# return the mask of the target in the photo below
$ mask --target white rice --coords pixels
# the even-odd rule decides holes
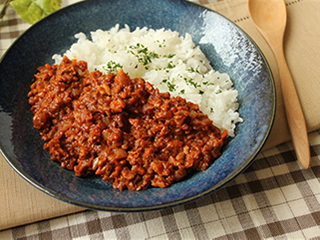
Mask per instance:
[[[91,40],[88,39],[85,34],[79,33],[74,36],[79,40],[64,54],[71,59],[83,60],[87,62],[89,71],[99,70],[105,73],[118,69],[120,66],[131,78],[140,77],[151,83],[162,92],[170,92],[172,96],[180,96],[191,102],[198,104],[200,108],[213,122],[219,128],[228,130],[229,136],[233,137],[236,123],[243,122],[237,111],[239,105],[237,101],[238,92],[233,87],[233,83],[228,75],[214,70],[200,48],[195,46],[190,35],[186,33],[185,37],[179,36],[178,32],[162,29],[156,30],[144,28],[138,28],[131,32],[128,26],[121,29],[117,25],[108,31],[97,30],[91,33]],[[63,56],[55,54],[53,57],[57,65],[61,62]]]

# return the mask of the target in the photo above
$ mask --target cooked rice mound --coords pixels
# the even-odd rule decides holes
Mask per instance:
[[[117,25],[108,31],[98,30],[91,33],[91,40],[83,33],[79,33],[74,36],[79,40],[68,50],[63,54],[71,59],[83,60],[87,62],[89,71],[99,70],[103,73],[111,73],[121,69],[132,78],[140,77],[150,83],[161,92],[170,92],[171,96],[179,96],[189,101],[199,105],[200,110],[212,120],[213,124],[228,131],[229,136],[233,137],[235,128],[237,123],[242,122],[238,112],[239,104],[237,99],[238,93],[233,87],[233,83],[227,74],[218,72],[213,69],[201,49],[193,43],[191,35],[179,36],[178,32],[162,29],[155,30],[146,28],[137,28],[132,32],[127,25],[122,29]],[[58,65],[62,60],[63,56],[55,54],[53,58]]]

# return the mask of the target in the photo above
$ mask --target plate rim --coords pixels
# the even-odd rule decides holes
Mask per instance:
[[[270,135],[275,120],[276,110],[276,104],[277,100],[275,83],[273,74],[270,66],[263,52],[254,40],[242,28],[226,17],[214,10],[200,4],[183,0],[174,0],[177,2],[183,2],[188,4],[192,4],[198,7],[219,15],[222,17],[239,30],[246,37],[259,53],[260,56],[265,64],[266,70],[270,79],[270,86],[273,94],[272,99],[272,112],[266,133],[258,146],[250,158],[247,159],[238,169],[218,183],[212,186],[206,190],[193,196],[168,203],[160,204],[152,206],[136,207],[119,207],[95,205],[78,201],[62,195],[42,185],[26,173],[10,159],[2,145],[0,145],[0,151],[7,163],[25,180],[30,184],[50,196],[60,200],[77,206],[95,210],[118,212],[129,212],[152,211],[180,205],[196,200],[216,191],[225,186],[231,181],[233,180],[250,166],[262,149]],[[53,14],[56,14],[62,11],[66,11],[76,5],[82,5],[90,1],[78,1],[80,2],[73,3],[47,16],[29,27],[17,38],[10,45],[3,54],[0,60],[0,65],[7,54],[16,43],[27,34],[26,33],[44,21],[48,21]],[[94,0],[89,2],[96,2]]]

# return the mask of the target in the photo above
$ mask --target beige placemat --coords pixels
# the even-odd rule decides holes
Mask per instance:
[[[320,38],[320,28],[318,24],[320,21],[320,1],[295,0],[293,1],[287,1],[288,19],[288,26],[285,41],[285,52],[288,59],[288,64],[292,72],[302,104],[306,119],[309,132],[320,128],[320,87],[318,83],[320,80],[318,65],[320,61],[320,48],[318,41]],[[5,161],[0,155],[0,209],[1,213],[0,222],[0,230],[20,225],[84,210],[84,209],[62,202],[40,191],[23,180]],[[251,36],[258,44],[264,53],[269,62],[275,77],[276,85],[278,91],[277,114],[273,130],[265,148],[271,147],[289,140],[290,136],[286,122],[284,112],[279,85],[278,72],[273,56],[269,48],[263,39],[255,29],[249,17],[246,0],[225,0],[222,2],[206,5],[226,16],[235,22]]]
[[[320,37],[320,28],[318,24],[320,21],[320,0],[286,0],[287,8],[287,26],[284,43],[286,59],[293,77],[305,116],[308,132],[316,130],[320,128],[320,78],[319,74],[320,52],[320,45],[318,44]],[[247,0],[225,0],[214,4],[205,5],[222,14],[232,20],[252,37],[264,53],[268,61],[273,73],[276,85],[277,95],[277,111],[274,125],[270,136],[266,144],[264,150],[290,140],[291,138],[286,120],[281,92],[277,66],[271,50],[254,26],[249,16],[247,5]]]

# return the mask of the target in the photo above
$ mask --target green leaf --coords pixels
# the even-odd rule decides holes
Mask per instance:
[[[10,3],[23,20],[31,24],[33,24],[41,19],[46,16],[60,9],[62,0],[14,0]]]

